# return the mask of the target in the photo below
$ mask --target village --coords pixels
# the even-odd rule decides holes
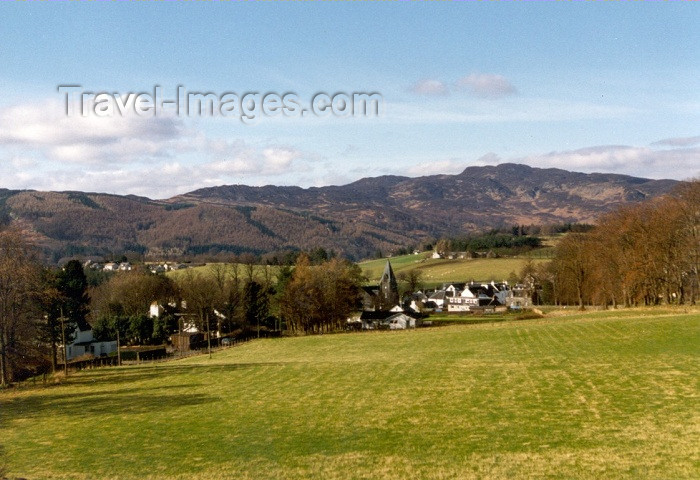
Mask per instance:
[[[443,313],[460,314],[492,314],[509,310],[518,311],[531,305],[526,286],[519,284],[511,286],[507,281],[497,282],[445,282],[439,288],[417,290],[400,295],[398,281],[388,258],[378,285],[363,285],[359,290],[358,308],[347,317],[344,331],[401,330],[432,326],[430,315]],[[211,313],[217,321],[205,323],[216,327],[209,330],[196,321],[196,315],[188,310],[186,302],[163,304],[153,300],[146,315],[151,319],[157,319],[169,312],[177,311],[177,325],[164,344],[143,346],[135,345],[126,346],[117,339],[94,338],[92,325],[86,320],[76,321],[72,326],[73,330],[72,341],[60,345],[62,357],[73,366],[90,365],[98,358],[103,365],[106,358],[118,356],[120,364],[123,356],[140,361],[151,358],[159,358],[169,355],[178,355],[199,350],[209,350],[213,347],[228,347],[240,341],[240,332],[236,335],[218,328],[226,318],[225,314],[214,308]],[[129,272],[133,268],[129,262],[114,262],[100,263],[87,261],[82,264],[85,269],[100,270],[111,272]],[[187,264],[163,262],[149,265],[148,269],[153,275],[188,268]],[[279,335],[282,331],[266,329],[262,330],[262,336]],[[260,336],[259,330],[253,336]]]

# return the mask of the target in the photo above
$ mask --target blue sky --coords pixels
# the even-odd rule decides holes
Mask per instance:
[[[654,178],[688,178],[700,175],[700,10],[694,2],[509,2],[192,2],[3,2],[0,6],[0,86],[0,187],[51,190],[74,189],[164,198],[205,186],[236,183],[314,186],[345,183],[367,176],[394,174],[410,176],[459,172],[468,166],[515,162],[587,172],[604,171]],[[160,84],[166,97],[173,97],[178,84],[190,91],[296,93],[303,103],[319,92],[380,92],[383,98],[380,118],[260,118],[248,125],[234,118],[119,115],[103,118],[66,117],[57,87],[62,84],[80,84],[85,91],[142,92]]]

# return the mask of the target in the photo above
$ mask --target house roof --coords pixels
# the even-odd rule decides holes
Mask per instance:
[[[399,316],[404,316],[408,317],[413,318],[412,316],[404,312],[377,311],[366,311],[361,313],[360,320],[387,320]]]
[[[84,332],[87,331],[92,330],[91,326],[86,320],[82,319],[75,322],[79,330]]]
[[[443,290],[438,290],[429,297],[432,300],[437,300],[444,299],[445,297],[445,293],[447,293]]]
[[[396,312],[384,311],[363,311],[360,317],[361,320],[383,320],[397,314]]]

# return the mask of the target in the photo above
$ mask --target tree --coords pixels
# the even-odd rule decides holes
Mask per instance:
[[[422,288],[422,283],[423,271],[414,268],[407,271],[401,272],[397,275],[397,280],[401,283],[402,287],[402,294],[409,294],[414,293]]]
[[[164,275],[154,275],[149,272],[136,270],[138,271],[120,272],[112,277],[109,281],[92,290],[92,304],[93,317],[98,317],[104,314],[117,314],[129,316],[144,314],[149,311],[151,303],[155,301],[165,305],[176,302],[179,295],[176,284],[168,277]]]
[[[245,322],[248,326],[256,328],[257,336],[260,337],[260,326],[265,323],[269,315],[269,298],[268,291],[257,280],[247,281],[245,288],[244,300],[243,305]]]
[[[294,334],[303,333],[320,333],[343,329],[348,315],[358,306],[360,287],[363,277],[359,267],[342,260],[334,259],[321,265],[312,267],[307,255],[300,255],[294,270],[280,297],[280,311],[289,331]]]
[[[557,248],[557,255],[554,261],[554,268],[558,277],[558,282],[562,290],[574,297],[580,309],[584,310],[584,297],[586,290],[586,284],[590,271],[588,267],[587,248],[587,240],[586,234],[572,233],[562,239]]]
[[[61,269],[53,271],[49,270],[44,271],[44,282],[46,286],[43,298],[43,306],[46,321],[42,329],[42,338],[50,345],[52,368],[55,372],[57,363],[57,345],[65,341],[70,342],[78,325],[84,325],[89,311],[90,298],[87,292],[88,284],[86,275],[80,262],[76,260],[70,260]]]
[[[116,339],[117,343],[117,349],[118,363],[121,364],[121,347],[122,343],[127,341],[129,330],[131,325],[130,318],[122,315],[103,315],[99,317],[95,321],[92,329],[94,338],[99,341],[106,341]]]
[[[601,217],[596,227],[585,233],[570,233],[559,243],[552,265],[555,298],[568,302],[575,302],[582,306],[586,302],[615,307],[621,302],[625,305],[669,303],[695,303],[698,296],[698,268],[700,260],[700,181],[685,182],[669,195],[629,207],[625,207]]]
[[[59,302],[59,307],[63,310],[63,314],[69,322],[78,323],[85,322],[89,309],[90,299],[87,292],[87,279],[82,266],[78,260],[71,260],[57,273],[57,289],[60,295]]]
[[[207,340],[210,346],[211,338],[211,333],[215,316],[213,313],[217,299],[217,288],[214,279],[209,275],[204,275],[188,270],[184,276],[179,279],[179,285],[182,296],[186,304],[188,313],[190,313],[195,320],[196,325],[199,330],[207,333]]]
[[[40,313],[38,308],[41,289],[40,268],[34,258],[32,249],[19,230],[8,229],[0,232],[0,384],[4,386],[14,380],[15,372],[19,369],[22,358],[29,355],[36,344],[36,320]]]
[[[139,314],[137,315],[132,315],[129,319],[128,339],[131,344],[140,345],[144,345],[152,343],[152,339],[154,331],[154,322],[152,318],[144,314]]]

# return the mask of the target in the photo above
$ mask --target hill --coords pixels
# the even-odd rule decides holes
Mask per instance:
[[[5,448],[10,477],[67,479],[116,478],[127,480],[192,478],[280,479],[533,478],[696,478],[700,476],[697,370],[700,353],[700,315],[655,309],[576,314],[547,319],[467,326],[461,325],[413,331],[330,335],[255,341],[207,356],[147,365],[91,370],[72,375],[60,386],[0,392],[0,442]]]
[[[157,258],[251,252],[257,254],[273,251],[322,247],[355,259],[366,257],[379,250],[388,253],[427,239],[490,228],[524,224],[592,222],[605,211],[669,192],[677,182],[669,180],[651,180],[614,174],[585,174],[556,169],[539,169],[513,163],[486,167],[470,167],[456,175],[439,175],[414,178],[391,176],[363,179],[347,185],[312,188],[234,185],[201,189],[165,200],[82,192],[47,192],[0,190],[0,221],[18,225],[26,229],[53,260],[74,255],[96,256],[132,252]]]

